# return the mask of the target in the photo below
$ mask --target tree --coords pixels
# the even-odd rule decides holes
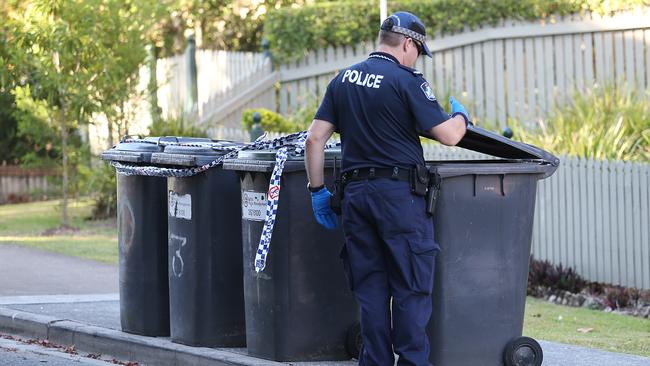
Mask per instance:
[[[15,51],[11,58],[14,69],[12,74],[28,81],[32,88],[31,97],[47,102],[48,119],[58,130],[61,146],[63,184],[62,225],[69,226],[67,211],[69,170],[68,145],[70,131],[87,122],[93,113],[104,113],[111,117],[126,101],[137,80],[137,70],[144,61],[148,32],[158,13],[156,0],[35,0],[24,5],[25,9],[13,19],[14,29],[11,41]]]
[[[17,4],[15,0],[10,0],[0,3],[0,130],[2,134],[0,138],[0,164],[6,163],[15,164],[18,160],[20,152],[24,152],[24,147],[17,135],[17,121],[12,112],[15,108],[15,99],[11,93],[14,83],[11,61],[12,57],[12,48],[9,44],[9,39],[8,35],[12,25],[10,21],[10,17],[17,9]]]
[[[163,8],[153,0],[140,0],[136,2],[113,1],[105,2],[106,10],[106,15],[98,26],[105,36],[104,42],[111,45],[108,50],[109,54],[97,79],[94,84],[97,91],[96,99],[98,103],[98,110],[108,119],[109,137],[109,146],[113,144],[112,138],[116,131],[118,135],[128,134],[128,124],[133,116],[129,108],[129,101],[144,97],[136,92],[138,84],[140,67],[146,62],[147,54],[146,47],[151,41],[153,32],[151,26],[161,17]]]

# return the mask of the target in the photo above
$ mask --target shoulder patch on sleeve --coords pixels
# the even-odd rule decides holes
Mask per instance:
[[[436,98],[428,82],[425,82],[421,84],[420,87],[422,91],[426,97],[428,99],[431,101],[436,101]]]

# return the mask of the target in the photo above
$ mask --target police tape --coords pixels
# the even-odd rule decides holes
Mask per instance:
[[[149,166],[141,166],[126,164],[115,161],[110,162],[118,173],[126,175],[154,176],[159,177],[188,177],[193,176],[222,164],[224,160],[235,157],[240,151],[249,150],[277,149],[274,168],[272,172],[267,195],[267,204],[264,225],[256,253],[255,264],[256,273],[265,270],[266,262],[270,249],[273,231],[277,216],[280,194],[282,173],[291,148],[294,155],[303,155],[305,150],[305,141],[307,137],[307,131],[302,131],[270,140],[264,140],[266,134],[262,135],[254,142],[240,146],[229,147],[221,146],[214,149],[230,152],[217,158],[213,161],[200,167],[188,168],[169,168]],[[330,149],[341,145],[340,141],[326,144],[325,149]],[[205,146],[204,144],[176,143],[169,144],[187,146]],[[143,142],[143,140],[126,141],[122,142]],[[152,141],[147,143],[157,143]]]
[[[274,168],[272,172],[267,193],[267,198],[266,215],[262,232],[256,253],[255,264],[255,269],[258,274],[265,269],[267,257],[270,250],[272,236],[279,206],[279,201],[281,189],[281,178],[285,163],[288,157],[288,151],[287,146],[279,149],[276,153]],[[303,155],[305,148],[304,141],[296,146],[294,152],[295,155]],[[326,145],[325,149],[336,147],[342,144],[338,141]]]
[[[218,157],[213,161],[202,166],[189,168],[170,168],[155,166],[145,166],[125,163],[117,161],[110,161],[110,164],[115,168],[118,173],[129,176],[134,175],[143,176],[166,177],[175,177],[180,178],[193,176],[213,168],[222,164],[224,160],[236,157],[239,151],[250,150],[276,149],[285,146],[293,146],[299,149],[304,149],[304,142],[307,136],[307,131],[303,131],[269,140],[264,139],[266,135],[262,135],[256,141],[238,146],[222,146],[214,145],[213,149],[217,151],[223,151],[227,153]],[[167,143],[167,145],[205,147],[207,144],[179,143]],[[138,142],[143,142],[146,140],[134,140]],[[152,140],[145,143],[155,143]]]
[[[288,151],[286,147],[282,147],[276,152],[275,165],[270,179],[267,197],[266,215],[263,229],[257,251],[255,261],[255,269],[258,273],[264,270],[271,243],[272,235],[279,205],[279,200],[281,185],[281,178],[285,163],[288,156]]]

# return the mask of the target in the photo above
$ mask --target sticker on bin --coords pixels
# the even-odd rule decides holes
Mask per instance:
[[[180,195],[172,191],[169,191],[169,216],[179,218],[190,220],[192,219],[192,202],[190,194]]]
[[[266,217],[266,210],[267,198],[265,193],[261,192],[248,191],[244,191],[242,194],[242,218],[246,220],[257,221],[265,221]]]

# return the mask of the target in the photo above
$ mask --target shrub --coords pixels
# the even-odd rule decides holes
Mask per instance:
[[[586,287],[587,283],[572,267],[565,267],[561,264],[559,265],[553,265],[547,260],[542,261],[534,259],[531,255],[529,265],[528,288],[528,295],[539,296],[537,289],[540,287],[545,288],[549,288],[555,291],[568,291],[572,293],[579,293]]]
[[[631,304],[631,300],[630,293],[629,289],[619,286],[613,286],[605,289],[604,305],[613,309],[617,309],[626,307]]]
[[[606,288],[604,284],[596,282],[589,282],[587,286],[587,292],[594,295],[600,295],[604,293]]]
[[[159,120],[153,122],[149,129],[149,135],[154,136],[166,136],[199,137],[207,137],[207,133],[206,129],[196,126],[194,122],[181,115],[182,116]]]
[[[242,127],[249,132],[254,122],[252,117],[256,111],[261,114],[261,124],[264,131],[289,133],[307,130],[311,124],[320,102],[317,98],[309,97],[305,105],[299,108],[293,113],[285,117],[270,110],[262,108],[256,109],[250,109],[244,110],[242,118]]]
[[[103,162],[96,162],[94,167],[80,166],[79,171],[83,179],[85,189],[88,194],[94,201],[94,205],[90,219],[104,219],[116,217],[117,211],[117,196],[116,175],[115,170],[110,164]]]
[[[635,307],[639,305],[645,306],[650,305],[650,290],[642,290],[634,288],[628,288],[621,286],[604,285],[597,283],[591,283],[589,287],[591,295],[601,296],[603,299],[603,305],[614,310],[629,307]],[[595,285],[599,288],[597,292],[591,291],[591,287]]]
[[[297,131],[307,130],[311,124],[315,115],[320,104],[320,100],[313,98],[309,98],[304,106],[299,108],[293,113],[287,117],[288,121],[293,125],[294,125]]]
[[[346,0],[342,1],[322,2],[298,7],[284,7],[272,10],[268,13],[264,25],[264,32],[271,44],[271,50],[276,60],[282,62],[299,58],[309,50],[332,46],[353,45],[360,42],[372,40],[377,36],[379,20],[379,8],[375,0],[365,0],[355,1]],[[637,6],[650,4],[649,0],[622,0],[614,2],[603,0],[561,0],[555,1],[539,0],[396,0],[388,3],[388,13],[400,10],[410,11],[419,16],[428,28],[426,33],[434,35],[438,33],[455,33],[463,31],[467,27],[472,29],[486,25],[493,25],[504,19],[531,20],[544,18],[550,15],[561,15],[589,11],[604,14]]]
[[[568,98],[564,106],[555,108],[547,119],[540,122],[539,128],[530,128],[517,121],[512,120],[508,122],[515,132],[514,138],[550,151],[557,154],[564,154],[596,159],[601,159],[650,161],[650,105],[648,101],[650,95],[648,91],[633,92],[621,87],[606,84],[581,93],[575,93],[572,98]]]
[[[263,130],[269,132],[294,132],[299,131],[298,127],[279,114],[267,109],[261,108],[257,109],[247,109],[243,111],[242,120],[242,125],[245,130],[250,131],[254,122],[253,117],[254,113],[257,112],[261,115],[261,125]]]
[[[529,264],[528,287],[527,295],[538,297],[543,297],[547,295],[549,290],[553,293],[557,294],[566,291],[573,293],[586,293],[601,299],[603,305],[613,310],[633,306],[650,304],[650,290],[640,290],[635,288],[602,284],[602,283],[586,281],[571,268],[560,265],[553,265],[547,260],[542,261],[534,259],[531,255]]]

